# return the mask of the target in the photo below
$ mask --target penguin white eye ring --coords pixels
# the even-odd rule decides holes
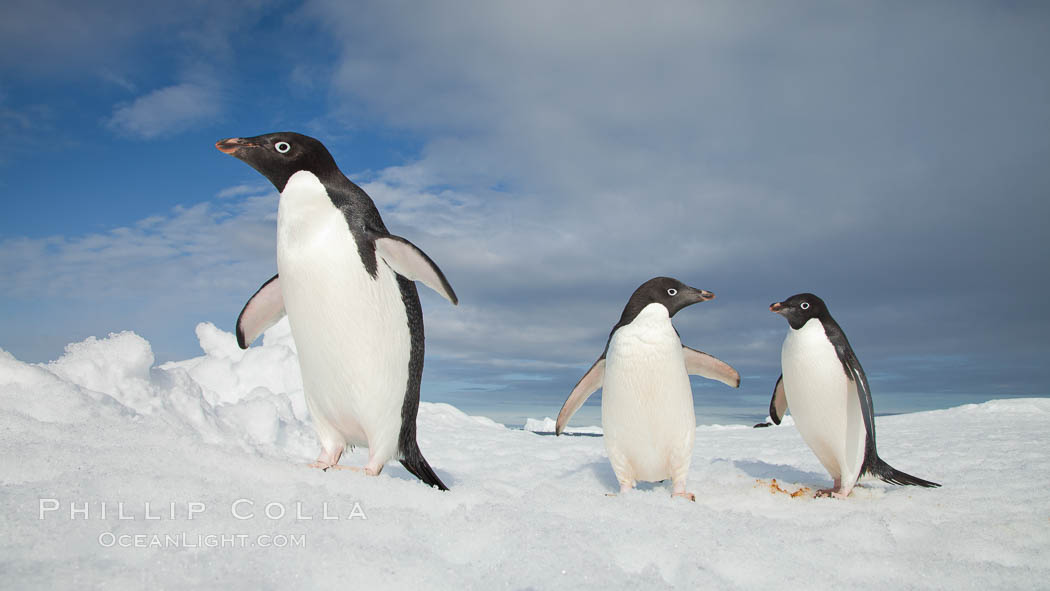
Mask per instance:
[[[806,310],[809,309],[810,305],[808,302],[803,302],[799,305],[802,310]]]
[[[276,151],[283,154],[289,152],[291,147],[288,142],[280,141],[275,144],[274,147]]]
[[[668,295],[673,297],[677,295],[678,291],[674,288],[669,288],[667,291]]]

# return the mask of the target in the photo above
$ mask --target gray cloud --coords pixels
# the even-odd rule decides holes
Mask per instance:
[[[466,363],[502,365],[509,358],[588,364],[599,351],[630,290],[652,275],[671,274],[721,294],[714,304],[676,319],[687,341],[731,352],[746,371],[773,377],[783,326],[764,309],[772,301],[808,289],[826,297],[872,365],[912,376],[895,388],[1046,391],[1040,382],[990,380],[975,368],[988,362],[1009,374],[1030,375],[1028,352],[1048,350],[1032,321],[1040,308],[1047,240],[1038,238],[1050,208],[1047,204],[1049,140],[1033,130],[1050,124],[1050,81],[1038,74],[1049,39],[1047,12],[1041,5],[928,4],[906,10],[876,5],[676,3],[655,8],[634,3],[414,4],[410,20],[399,3],[370,3],[349,7],[321,0],[306,8],[344,49],[332,85],[357,114],[430,137],[420,160],[410,167],[416,197],[406,196],[403,181],[379,178],[367,187],[379,201],[426,203],[388,212],[389,225],[411,237],[425,235],[425,248],[444,266],[463,297],[464,310],[430,312],[431,335]]]
[[[228,40],[233,32],[249,28],[277,2],[267,0],[237,0],[219,3],[199,0],[163,3],[143,3],[132,0],[99,0],[92,2],[71,2],[67,0],[7,0],[4,6],[7,18],[0,20],[0,66],[21,75],[75,78],[98,76],[124,87],[135,87],[119,70],[133,67],[145,57],[155,60],[158,56],[154,51],[149,55],[140,54],[138,45],[148,40],[155,42],[152,49],[175,50],[184,54],[188,60],[209,63],[228,58]],[[204,52],[204,59],[193,51]]]

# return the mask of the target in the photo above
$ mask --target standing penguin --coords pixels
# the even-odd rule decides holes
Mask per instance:
[[[373,201],[362,189],[345,177],[324,145],[314,138],[288,132],[220,140],[215,147],[251,165],[274,184],[280,193],[278,213],[277,258],[278,274],[263,284],[244,307],[237,321],[237,342],[243,349],[287,313],[298,354],[306,399],[322,448],[319,459],[310,466],[325,469],[336,467],[346,445],[364,445],[370,450],[364,473],[378,476],[387,461],[396,458],[425,484],[448,490],[417,448],[416,421],[424,356],[423,314],[414,281],[420,281],[456,305],[458,299],[442,272],[427,255],[407,240],[388,232]]]
[[[782,347],[782,374],[775,386],[770,406],[770,417],[778,425],[789,407],[802,438],[834,479],[834,488],[819,491],[818,496],[831,496],[842,499],[848,496],[861,475],[867,473],[893,484],[937,487],[941,485],[895,470],[877,455],[873,404],[867,378],[843,331],[831,316],[824,302],[813,294],[803,293],[771,305],[770,310],[785,317],[791,327]]]
[[[705,353],[683,346],[670,318],[682,308],[715,298],[713,293],[686,286],[674,278],[658,277],[646,282],[635,290],[610,334],[604,352],[572,390],[559,413],[555,431],[559,436],[571,417],[594,391],[602,387],[602,422],[607,453],[623,493],[633,488],[638,480],[651,481],[672,480],[673,495],[695,500],[695,496],[685,489],[692,456],[696,427],[692,393],[688,375],[693,374],[720,381],[732,387],[739,387],[740,375],[727,364]]]

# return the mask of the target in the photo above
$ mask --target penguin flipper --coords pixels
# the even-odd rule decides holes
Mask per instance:
[[[738,372],[728,364],[708,354],[683,345],[683,352],[687,373],[719,381],[731,387],[737,388],[740,384],[740,377]]]
[[[430,257],[409,241],[393,234],[375,239],[376,254],[398,274],[412,281],[420,281],[438,293],[454,305],[458,305],[458,299],[446,277]]]
[[[848,385],[849,395],[856,395],[859,399],[859,404],[866,431],[865,454],[861,473],[868,472],[874,474],[880,462],[877,451],[873,404],[868,381],[865,373],[858,359],[847,342],[844,346],[836,346],[836,352],[848,378]]]
[[[569,395],[559,413],[556,424],[556,435],[560,435],[568,422],[575,413],[594,392],[603,385],[606,360],[604,353],[592,366],[579,381]]]
[[[788,409],[785,391],[783,381],[783,374],[781,374],[775,385],[769,409],[769,414],[774,424],[780,425]]]
[[[282,318],[286,314],[278,275],[274,275],[271,279],[264,283],[248,301],[243,308],[236,323],[236,334],[239,347],[245,349],[263,332]]]

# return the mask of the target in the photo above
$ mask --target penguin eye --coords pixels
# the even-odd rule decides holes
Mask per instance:
[[[288,142],[280,141],[274,145],[275,150],[282,154],[287,153],[290,149],[290,145]]]
[[[674,296],[678,293],[676,289],[674,288],[669,288],[667,291],[668,295],[673,297]]]
[[[800,306],[801,310],[805,310],[809,309],[810,305],[808,302],[802,302]]]

